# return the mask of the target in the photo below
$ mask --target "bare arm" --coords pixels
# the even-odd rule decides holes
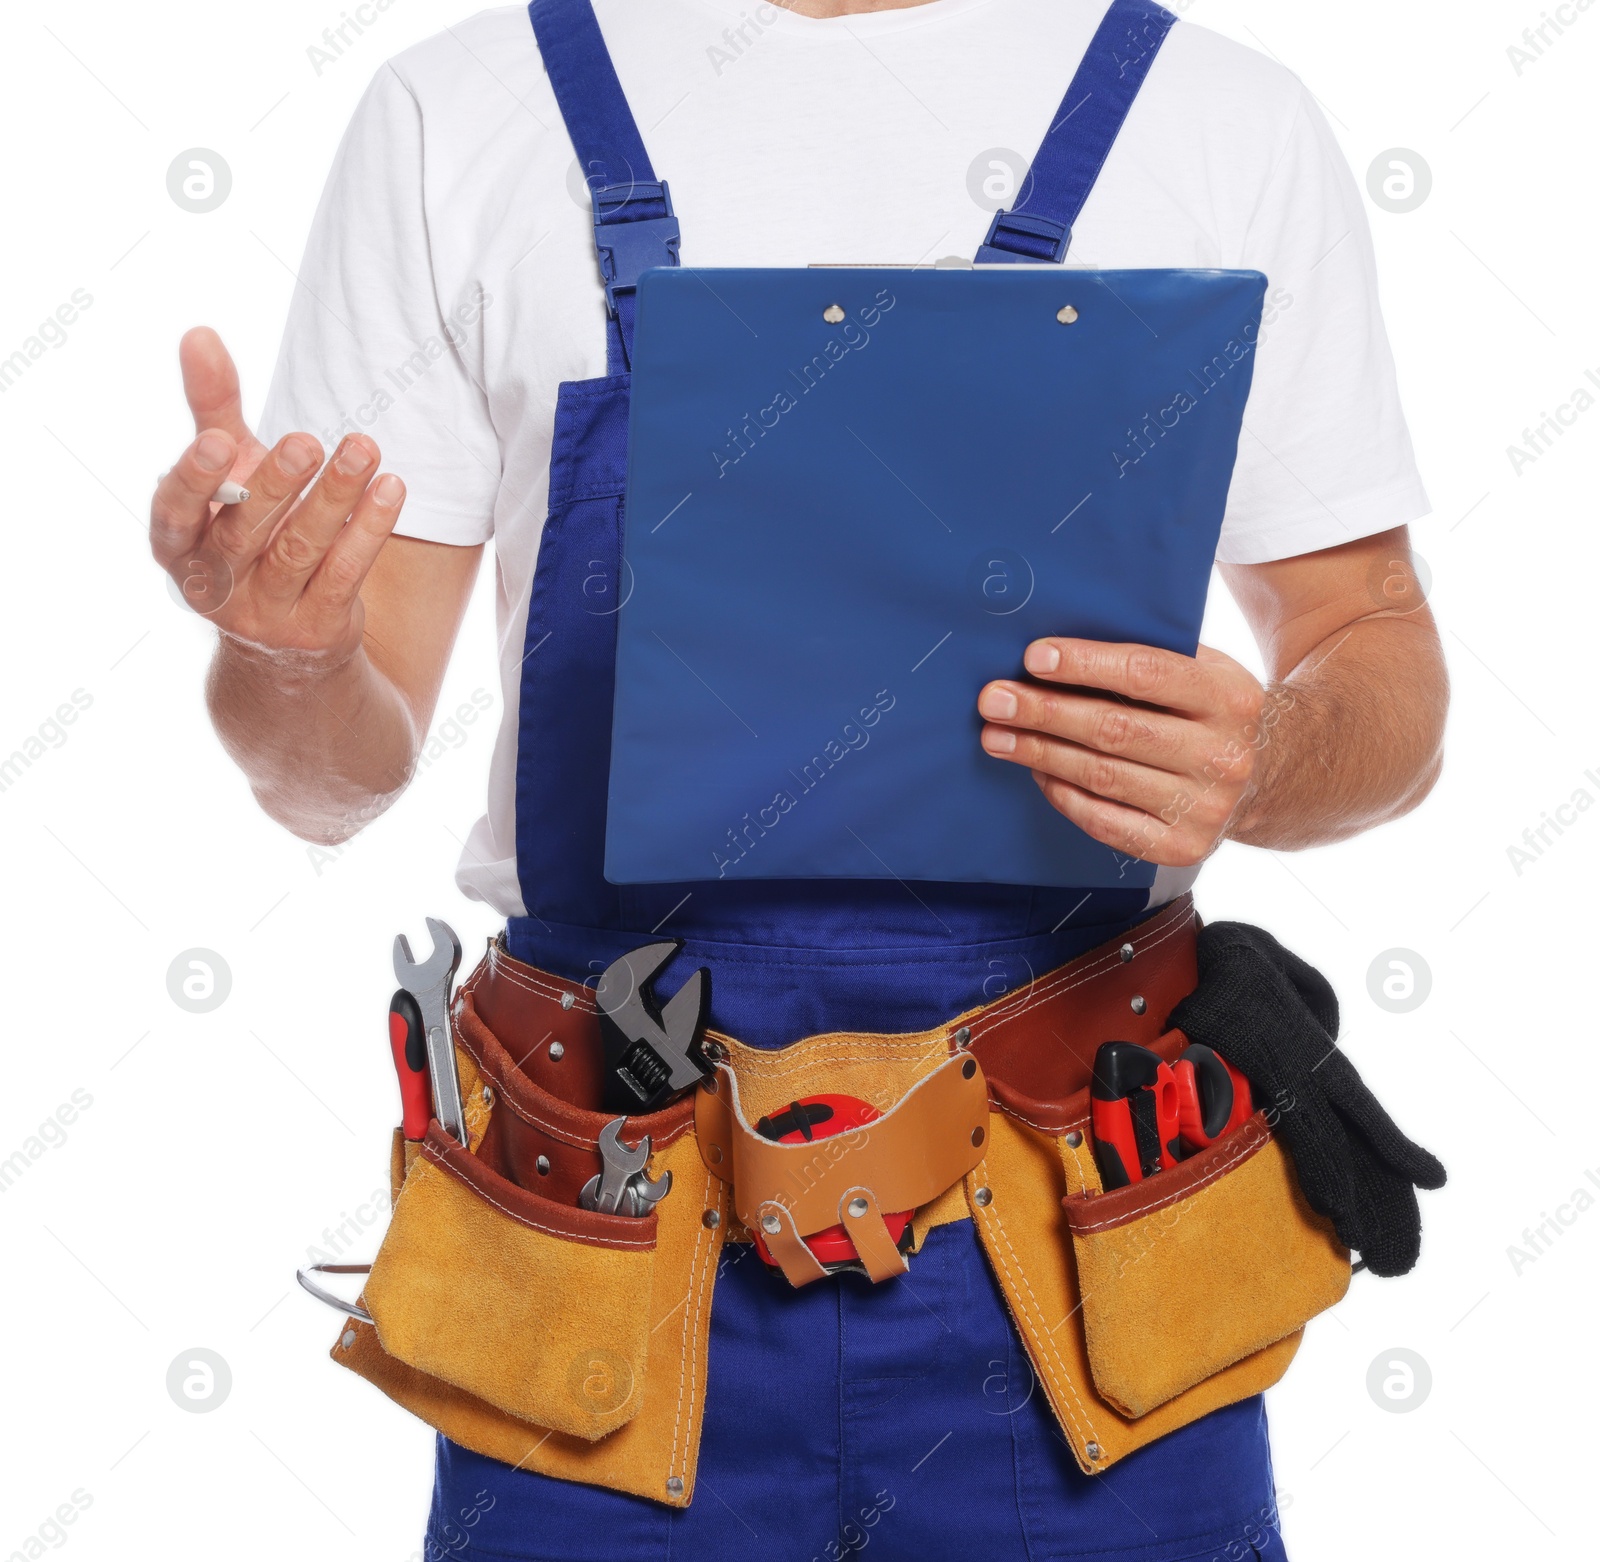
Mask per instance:
[[[379,451],[365,435],[347,438],[307,492],[324,454],[312,436],[292,433],[269,452],[243,423],[235,367],[215,333],[196,330],[181,346],[185,388],[196,419],[197,439],[159,486],[152,507],[152,549],[195,607],[218,626],[220,640],[207,685],[208,705],[220,738],[269,814],[303,838],[329,843],[347,839],[390,804],[409,781],[483,552],[392,536],[405,495],[398,477],[378,474]],[[213,507],[209,496],[229,476],[249,487],[251,497],[236,506]]]
[[[1233,659],[1204,646],[1193,659],[1146,647],[1064,639],[1039,640],[1027,649],[1026,666],[1040,683],[996,682],[980,693],[984,748],[994,757],[1027,766],[1053,806],[1097,839],[1145,860],[1182,867],[1201,862],[1226,837],[1277,850],[1334,842],[1403,814],[1427,796],[1439,773],[1448,684],[1435,624],[1417,585],[1406,531],[1401,529],[1289,560],[1222,570],[1266,657],[1268,687]]]
[[[1262,648],[1269,675],[1267,710],[1278,712],[1227,832],[1233,839],[1273,849],[1299,849],[1346,838],[1411,811],[1431,791],[1440,774],[1449,685],[1438,631],[1415,574],[1408,534],[1403,528],[1318,554],[1255,566],[1224,566],[1222,572]]]
[[[436,703],[449,657],[483,551],[400,537],[389,537],[359,590],[365,625],[355,651],[345,660],[304,659],[221,635],[207,682],[207,702],[220,740],[248,778],[262,809],[296,835],[327,844],[347,839],[389,806],[408,783]]]

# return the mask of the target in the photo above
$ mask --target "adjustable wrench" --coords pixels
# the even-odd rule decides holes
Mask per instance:
[[[442,1127],[464,1146],[468,1143],[450,1019],[451,982],[463,954],[458,937],[446,923],[429,917],[425,923],[434,943],[427,961],[415,962],[405,934],[396,935],[393,958],[396,981],[413,996],[422,1014],[435,1115]]]
[[[681,941],[667,940],[639,948],[617,959],[602,973],[596,991],[605,1066],[604,1109],[635,1114],[654,1110],[672,1096],[714,1073],[713,1065],[704,1055],[702,1040],[710,1002],[710,972],[703,967],[695,971],[663,1006],[654,994],[653,978],[682,946]]]
[[[636,1149],[630,1150],[621,1142],[620,1133],[626,1119],[620,1117],[606,1124],[597,1137],[603,1165],[603,1171],[587,1181],[579,1193],[578,1206],[588,1210],[642,1218],[671,1190],[671,1172],[667,1171],[660,1178],[651,1179],[643,1173],[651,1152],[651,1139],[647,1134]]]

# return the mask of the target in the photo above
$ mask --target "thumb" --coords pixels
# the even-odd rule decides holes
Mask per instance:
[[[180,343],[179,354],[185,395],[194,418],[197,433],[210,429],[221,429],[243,446],[256,444],[255,437],[243,419],[238,373],[231,356],[217,333],[209,327],[198,327],[185,334]]]

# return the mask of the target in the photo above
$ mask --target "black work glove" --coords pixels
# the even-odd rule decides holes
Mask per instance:
[[[1239,1068],[1294,1161],[1303,1192],[1312,1208],[1332,1221],[1341,1243],[1359,1252],[1374,1275],[1399,1276],[1413,1268],[1420,1251],[1421,1223],[1415,1188],[1442,1188],[1447,1174],[1438,1159],[1403,1135],[1336,1045],[1339,1005],[1325,977],[1258,927],[1224,921],[1204,927],[1198,935],[1199,987],[1177,1005],[1168,1022]]]

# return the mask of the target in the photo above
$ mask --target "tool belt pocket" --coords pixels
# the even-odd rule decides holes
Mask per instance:
[[[363,1295],[384,1349],[402,1362],[538,1426],[596,1440],[630,1420],[640,1408],[649,1333],[647,1308],[656,1239],[656,1215],[636,1219],[564,1206],[514,1184],[450,1138],[435,1124],[409,1172]]]
[[[1111,1192],[1062,1199],[1076,1260],[1089,1364],[1096,1389],[1120,1413],[1136,1419],[1246,1357],[1288,1336],[1343,1297],[1350,1279],[1350,1257],[1327,1222],[1307,1205],[1287,1155],[1259,1111],[1234,1131],[1178,1165]]]
[[[399,1361],[539,1428],[597,1441],[635,1417],[643,1405],[659,1215],[625,1215],[578,1207],[577,1191],[600,1166],[594,1136],[604,1117],[541,1089],[515,1063],[478,1017],[468,994],[457,1017],[461,1064],[468,1079],[470,1151],[434,1122],[405,1173],[390,1224],[363,1293],[384,1350]],[[632,1119],[642,1135],[654,1128],[687,1127],[689,1108]]]

